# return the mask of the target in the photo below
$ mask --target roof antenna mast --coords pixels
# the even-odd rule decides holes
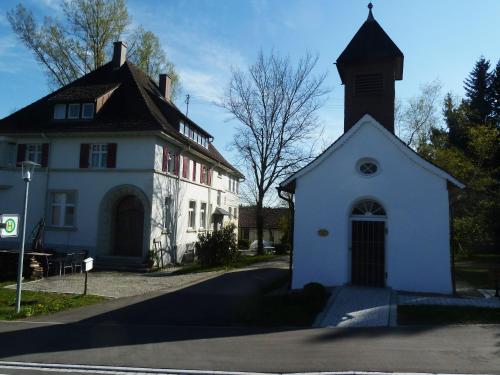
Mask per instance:
[[[184,102],[186,105],[186,111],[185,115],[188,116],[189,105],[190,99],[190,94],[187,94]]]

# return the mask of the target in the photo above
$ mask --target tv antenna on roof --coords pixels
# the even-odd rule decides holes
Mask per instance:
[[[190,99],[190,94],[187,94],[184,102],[186,105],[186,111],[185,115],[188,116],[189,105]]]

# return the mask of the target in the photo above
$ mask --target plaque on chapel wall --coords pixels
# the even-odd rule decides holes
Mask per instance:
[[[329,233],[327,229],[319,229],[318,231],[318,235],[322,237],[324,237],[328,236]]]

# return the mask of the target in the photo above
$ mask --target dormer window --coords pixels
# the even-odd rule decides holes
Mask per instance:
[[[203,146],[203,147],[208,148],[208,137],[205,136],[194,130],[187,124],[183,122],[180,123],[180,127],[179,129],[180,133],[191,139],[195,142]]]
[[[54,107],[54,119],[65,119],[66,117],[66,104],[56,104]]]
[[[80,104],[78,103],[74,104],[69,104],[68,109],[68,119],[79,119],[80,117]]]
[[[94,104],[92,103],[84,103],[82,106],[82,118],[85,119],[92,119],[94,116]]]

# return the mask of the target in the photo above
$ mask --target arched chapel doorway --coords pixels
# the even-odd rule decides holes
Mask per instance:
[[[380,204],[373,200],[367,199],[355,204],[351,212],[350,218],[351,224],[351,284],[356,285],[385,287],[385,253],[386,211]]]

